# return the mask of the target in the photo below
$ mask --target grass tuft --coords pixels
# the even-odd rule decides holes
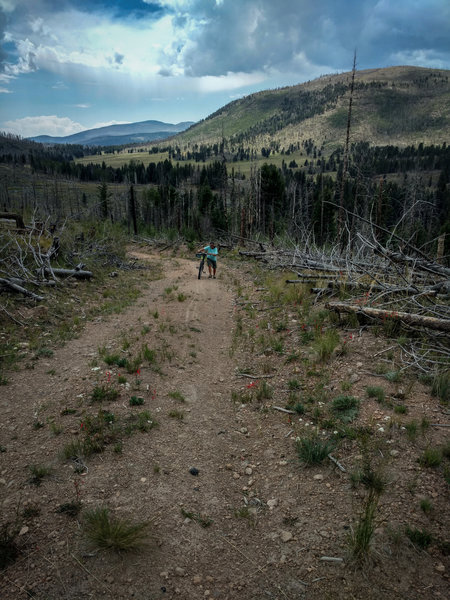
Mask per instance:
[[[308,466],[319,464],[334,450],[334,444],[328,440],[321,439],[318,435],[314,434],[304,438],[298,438],[296,441],[296,446],[297,454],[301,462]]]
[[[93,546],[100,550],[112,550],[118,552],[126,552],[139,549],[146,544],[148,537],[148,531],[149,523],[144,522],[138,523],[133,523],[128,520],[112,516],[108,508],[96,508],[85,513],[83,523],[84,534]]]
[[[426,530],[420,530],[416,528],[411,528],[408,526],[405,531],[406,534],[413,544],[419,548],[425,550],[431,543],[432,539],[432,535]]]

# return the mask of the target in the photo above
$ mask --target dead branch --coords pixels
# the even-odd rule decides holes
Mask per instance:
[[[450,319],[441,319],[434,317],[410,313],[394,311],[389,311],[340,302],[331,302],[326,304],[326,308],[339,313],[341,312],[359,314],[378,319],[387,319],[398,320],[409,324],[422,326],[428,328],[440,331],[450,331]]]
[[[79,279],[89,279],[93,277],[93,273],[90,271],[71,269],[54,268],[52,269],[44,268],[44,273],[46,276],[54,274],[55,276],[64,277],[73,277]]]
[[[41,301],[45,298],[36,294],[17,284],[8,279],[0,278],[0,285],[2,285],[4,290],[6,288],[7,290],[16,292],[32,298],[37,301]],[[3,288],[0,288],[0,292],[1,290]]]

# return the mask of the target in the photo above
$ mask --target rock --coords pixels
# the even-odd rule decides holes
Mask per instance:
[[[225,469],[228,470],[232,470],[232,465],[231,463],[227,463],[225,466]]]
[[[245,474],[248,475],[252,475],[253,471],[251,467],[247,467],[245,470]]]
[[[184,577],[186,574],[185,569],[184,569],[180,567],[176,567],[175,569],[175,573],[177,576]]]
[[[350,377],[350,383],[354,384],[360,380],[360,376],[356,373],[352,373]]]
[[[242,427],[240,430],[240,431],[242,434],[246,434],[248,433],[248,429],[246,427]]]
[[[396,457],[401,453],[397,450],[394,449],[389,452],[390,456],[395,457]]]
[[[202,576],[198,575],[197,575],[193,577],[193,581],[192,579],[194,585],[199,585],[201,584],[203,579]]]
[[[22,536],[26,534],[27,532],[28,534],[29,528],[26,526],[22,526],[22,527],[19,532],[19,536]]]
[[[233,478],[236,480],[240,478],[240,474],[236,472],[233,473]]]
[[[168,579],[169,577],[169,573],[166,571],[164,571],[160,573],[159,576],[164,579]]]
[[[435,566],[435,570],[438,572],[443,573],[447,570],[446,569],[444,565],[445,564],[439,563],[436,565]]]
[[[285,544],[293,539],[293,535],[291,532],[287,531],[281,531],[280,536],[281,539]]]
[[[272,510],[276,507],[278,506],[278,499],[271,499],[267,501],[267,504],[270,510]]]
[[[198,469],[194,467],[190,467],[189,472],[194,476],[198,476],[199,472],[199,470]]]
[[[317,481],[322,481],[324,478],[325,477],[321,474],[318,474],[314,475],[313,479]]]

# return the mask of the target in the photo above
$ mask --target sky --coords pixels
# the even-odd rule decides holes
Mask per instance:
[[[40,135],[63,136],[110,124],[154,120],[170,123],[202,120],[232,100],[259,91],[301,83],[327,74],[351,71],[355,50],[358,69],[406,65],[450,69],[450,0],[0,0],[0,130],[26,137]]]

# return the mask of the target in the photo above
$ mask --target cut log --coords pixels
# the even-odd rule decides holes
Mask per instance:
[[[450,319],[444,319],[411,313],[384,310],[341,302],[330,302],[325,305],[327,309],[340,313],[341,312],[358,314],[378,319],[390,319],[400,321],[412,325],[422,326],[431,329],[441,331],[446,331],[450,332]]]
[[[10,291],[16,292],[32,298],[35,300],[40,301],[44,300],[44,297],[40,296],[13,282],[8,279],[0,278],[0,284],[6,288]]]
[[[64,277],[73,277],[79,279],[89,279],[93,277],[93,273],[90,271],[72,269],[52,268],[51,270],[45,267],[44,271],[45,275],[52,275],[52,273],[57,276]]]

